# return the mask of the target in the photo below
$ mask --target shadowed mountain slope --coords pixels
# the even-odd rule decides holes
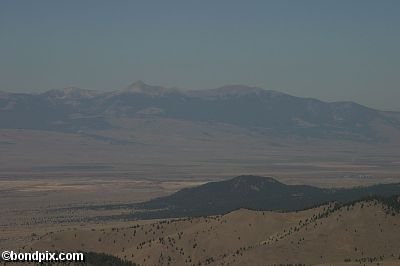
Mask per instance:
[[[328,202],[333,201],[344,203],[371,196],[385,196],[400,195],[400,184],[381,184],[368,187],[360,187],[348,189],[326,189],[303,185],[288,185],[281,183],[270,177],[248,176],[240,176],[226,181],[208,183],[197,187],[184,189],[169,196],[155,199],[142,203],[136,205],[136,207],[146,211],[135,213],[134,217],[145,218],[180,217],[189,216],[201,216],[223,214],[241,208],[258,210],[281,211],[294,211],[308,208]]]

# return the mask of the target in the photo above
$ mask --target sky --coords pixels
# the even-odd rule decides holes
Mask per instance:
[[[1,0],[0,5],[0,90],[14,92],[36,92],[72,86],[91,89],[107,90],[124,88],[136,80],[142,80],[149,84],[188,89],[207,89],[229,84],[242,84],[289,93],[297,96],[318,98],[327,101],[354,101],[379,109],[400,111],[400,0],[337,0],[325,1],[245,0],[159,1],[153,0],[133,1],[101,1],[77,0],[61,1]]]

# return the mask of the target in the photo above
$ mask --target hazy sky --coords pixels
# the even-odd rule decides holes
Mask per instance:
[[[100,89],[120,89],[139,79],[147,83],[193,89],[212,88],[227,84],[239,83],[277,90],[300,96],[308,96],[330,101],[339,100],[352,100],[374,107],[385,109],[400,110],[400,1],[378,0],[285,1],[249,0],[156,1],[151,0],[137,1],[87,1],[83,0],[53,1],[30,1],[0,0],[0,91],[39,91],[70,86]]]

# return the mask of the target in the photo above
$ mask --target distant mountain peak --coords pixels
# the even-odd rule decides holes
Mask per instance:
[[[241,94],[262,93],[266,91],[266,90],[261,88],[249,86],[241,85],[237,84],[234,84],[230,85],[226,85],[215,89],[215,91],[217,91],[230,94]]]
[[[126,88],[123,90],[119,92],[122,93],[136,93],[143,94],[151,96],[162,96],[166,94],[175,92],[177,91],[176,89],[166,88],[161,86],[157,86],[149,85],[140,80],[138,80],[130,85]]]
[[[276,91],[261,89],[263,88],[242,85],[236,84],[231,85],[226,85],[215,89],[199,90],[189,92],[190,95],[201,97],[212,98],[219,98],[240,97],[252,95],[266,95],[273,96],[284,95],[284,94]]]
[[[134,82],[129,86],[150,86],[148,85],[144,82],[145,81],[140,80],[138,80]]]
[[[145,83],[141,80],[137,80],[139,81],[136,81],[131,84],[126,88],[125,89],[125,90],[134,91],[141,91],[147,89],[145,88],[153,87]]]
[[[65,88],[49,90],[42,94],[43,95],[53,98],[60,99],[70,99],[89,98],[94,97],[97,93],[98,92],[94,90],[84,89],[76,87],[71,86],[69,87],[65,87]]]
[[[7,99],[9,97],[10,93],[4,92],[5,91],[0,91],[0,99]]]

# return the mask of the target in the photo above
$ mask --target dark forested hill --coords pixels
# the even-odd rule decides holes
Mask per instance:
[[[305,209],[331,201],[336,201],[341,203],[345,203],[372,196],[386,196],[400,195],[400,184],[383,184],[366,187],[360,187],[348,189],[326,189],[303,185],[288,185],[281,183],[270,177],[248,176],[240,176],[226,181],[208,183],[200,186],[181,190],[169,196],[155,199],[136,205],[135,207],[146,211],[137,213],[133,215],[142,218],[179,217],[188,216],[199,216],[223,214],[236,209],[243,208],[258,210],[287,211],[293,211]]]

